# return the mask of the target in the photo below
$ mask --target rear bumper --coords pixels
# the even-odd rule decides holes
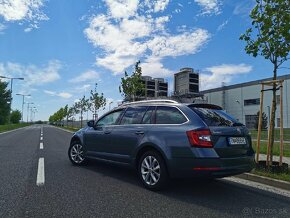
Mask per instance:
[[[173,158],[168,161],[168,167],[169,173],[172,178],[181,178],[208,177],[212,177],[216,178],[230,176],[239,174],[251,171],[253,168],[255,163],[254,160],[254,154],[253,156],[249,156],[230,158]]]

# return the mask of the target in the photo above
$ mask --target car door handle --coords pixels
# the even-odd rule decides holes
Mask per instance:
[[[143,135],[145,133],[142,131],[136,131],[135,134],[139,135]]]
[[[104,134],[110,134],[112,132],[110,131],[104,131]]]

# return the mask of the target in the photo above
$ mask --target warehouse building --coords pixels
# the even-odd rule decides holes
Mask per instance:
[[[253,81],[244,83],[226,86],[221,87],[203,91],[201,93],[207,101],[209,103],[218,105],[222,107],[230,114],[237,118],[241,122],[245,124],[249,128],[254,128],[257,117],[257,112],[259,111],[260,101],[261,82],[266,81],[272,80],[272,78],[265,78],[267,79]],[[286,75],[280,76],[276,79],[280,80],[284,80],[283,89],[283,120],[284,128],[290,128],[290,74]],[[271,109],[272,97],[272,90],[264,92],[264,96],[263,111],[266,115],[268,119],[268,126],[269,124],[269,118]],[[277,91],[277,103],[276,118],[275,122],[276,124],[276,128],[280,126],[280,91]]]

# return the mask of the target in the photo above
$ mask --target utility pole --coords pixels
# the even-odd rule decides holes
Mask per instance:
[[[28,103],[27,104],[27,124],[29,120],[28,117],[29,119],[29,105],[31,104],[35,104],[32,102]]]
[[[22,101],[23,99],[22,104],[22,124],[24,121],[24,100],[25,96],[32,96],[30,94],[24,95],[26,94],[15,94],[21,96],[22,96]]]

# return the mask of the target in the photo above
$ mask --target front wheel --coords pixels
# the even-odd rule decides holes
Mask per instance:
[[[161,189],[164,188],[168,180],[168,175],[165,163],[163,159],[157,152],[153,151],[148,151],[142,155],[139,161],[138,167],[138,171],[139,177],[145,187],[150,190],[156,191]]]
[[[75,142],[72,142],[69,148],[68,153],[69,158],[71,162],[75,165],[81,165],[85,164],[87,160],[86,159],[83,154],[83,147],[81,143],[77,141],[73,141]]]

